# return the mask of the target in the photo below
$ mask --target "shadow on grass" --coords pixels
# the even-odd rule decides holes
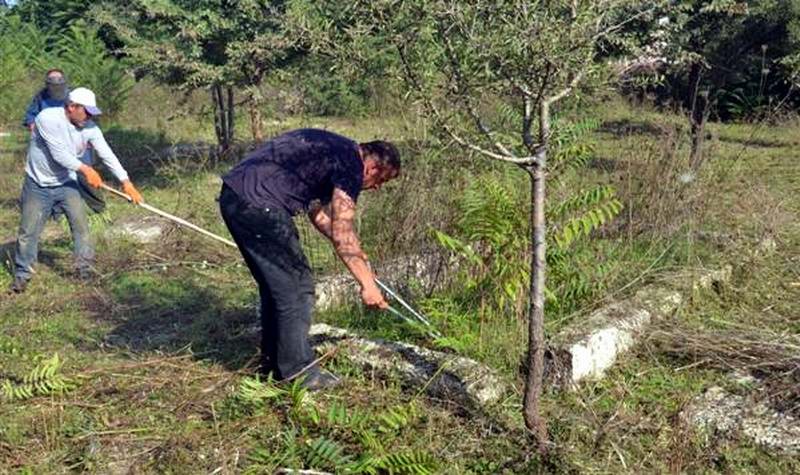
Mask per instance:
[[[646,135],[659,136],[664,133],[664,129],[657,126],[651,123],[642,121],[635,121],[628,119],[622,119],[620,120],[608,121],[604,122],[598,130],[607,133],[611,134],[618,138],[630,135]]]
[[[85,308],[98,319],[112,322],[115,326],[106,337],[105,344],[137,353],[154,352],[173,353],[190,349],[197,359],[211,361],[231,370],[239,370],[248,365],[258,352],[259,335],[255,328],[256,318],[254,309],[231,307],[227,294],[220,290],[201,286],[185,276],[165,275],[154,271],[150,273],[137,273],[124,275],[106,286],[104,295],[88,295],[84,302]]]
[[[737,144],[748,147],[775,148],[787,147],[792,145],[792,143],[779,140],[771,140],[754,137],[737,137],[725,136],[723,135],[718,139],[722,142]]]
[[[72,241],[68,239],[59,239],[47,243],[43,249],[43,244],[40,240],[37,262],[34,267],[35,269],[42,265],[50,268],[60,274],[67,274],[72,271],[72,268],[64,269],[57,253],[53,252],[49,247],[63,246],[66,244],[71,245]],[[16,239],[13,239],[0,244],[0,262],[5,270],[9,275],[14,275],[14,259]],[[71,266],[72,262],[70,257],[69,263]]]
[[[13,275],[13,261],[15,245],[15,241],[11,240],[4,243],[0,244],[0,262],[5,270],[9,275]],[[4,291],[6,289],[0,289]]]

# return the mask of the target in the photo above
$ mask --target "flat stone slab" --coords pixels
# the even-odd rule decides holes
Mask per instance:
[[[570,388],[583,380],[600,378],[614,363],[618,357],[633,346],[642,332],[654,319],[667,317],[676,311],[685,299],[677,290],[645,287],[628,300],[613,303],[597,310],[568,327],[552,339],[546,353],[545,377],[550,386]],[[717,287],[730,278],[730,267],[720,270],[707,271],[688,277],[692,283],[692,291]]]
[[[729,393],[720,387],[715,386],[710,388],[703,394],[694,399],[682,414],[687,421],[712,436],[725,438],[744,437],[765,448],[790,454],[800,454],[800,420],[787,414],[780,413],[762,402],[754,404],[745,397]]]
[[[343,354],[352,361],[369,371],[376,371],[385,375],[399,377],[410,387],[424,390],[429,396],[455,402],[468,410],[475,410],[497,403],[508,390],[508,386],[492,369],[473,360],[460,356],[432,350],[405,343],[366,339],[346,330],[323,324],[314,324],[310,331],[312,341],[322,353],[336,347],[339,354]]]
[[[116,223],[108,229],[106,235],[113,238],[122,237],[143,244],[148,244],[160,241],[169,225],[162,219],[151,216],[137,218],[134,220],[126,220]]]
[[[396,259],[381,265],[376,269],[376,273],[383,282],[395,291],[407,287],[411,281],[425,288],[429,288],[435,284],[446,280],[441,277],[444,272],[452,272],[452,269],[446,270],[442,257],[436,254],[410,256]],[[316,310],[325,310],[346,304],[359,302],[358,286],[354,278],[348,273],[319,278],[315,285]]]
[[[637,333],[646,327],[653,319],[668,315],[675,311],[683,300],[680,292],[660,289],[643,289],[632,298],[622,302],[617,302],[597,310],[584,319],[554,337],[547,352],[546,377],[548,382],[559,387],[568,388],[585,379],[598,378],[613,365],[619,355],[631,348],[636,342]]]

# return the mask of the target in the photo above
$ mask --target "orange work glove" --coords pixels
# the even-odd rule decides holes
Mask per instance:
[[[135,204],[141,204],[143,201],[143,197],[135,187],[131,181],[127,180],[122,183],[124,193],[128,195]]]
[[[82,165],[79,170],[85,177],[88,184],[94,188],[99,188],[103,183],[101,176],[91,167],[86,165]]]

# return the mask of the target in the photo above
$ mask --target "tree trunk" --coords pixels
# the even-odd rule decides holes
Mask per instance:
[[[225,147],[224,116],[222,112],[223,107],[221,95],[221,86],[215,84],[211,89],[212,101],[214,108],[214,124],[218,147],[218,152],[224,151]]]
[[[692,142],[690,160],[690,166],[691,170],[696,172],[699,168],[703,161],[703,149],[705,134],[705,127],[708,115],[708,102],[709,92],[706,90],[701,91],[700,85],[702,77],[702,63],[696,62],[691,65],[689,76],[689,83],[690,87],[689,91],[690,111],[689,117],[691,130],[691,140]]]
[[[226,150],[230,147],[233,142],[234,136],[234,92],[232,87],[228,85],[227,90],[227,116],[226,127],[227,125],[226,134]]]
[[[249,103],[250,121],[252,137],[255,142],[263,142],[263,124],[259,102],[256,98],[252,97]]]
[[[220,85],[215,85],[211,87],[212,101],[214,105],[214,116],[215,132],[218,144],[218,150],[221,155],[229,150],[233,140],[233,124],[234,118],[233,91],[232,87],[228,87],[224,88]]]
[[[544,212],[545,196],[545,170],[546,148],[539,153],[541,161],[527,170],[531,180],[531,214],[530,218],[531,230],[530,301],[528,310],[529,324],[529,338],[523,408],[523,414],[526,427],[532,432],[537,441],[539,452],[543,454],[547,452],[548,437],[545,419],[541,415],[540,401],[543,383],[545,342],[544,337],[544,306],[545,260],[546,247],[545,240],[545,216]]]

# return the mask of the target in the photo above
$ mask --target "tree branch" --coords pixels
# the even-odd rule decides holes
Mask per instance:
[[[523,127],[522,133],[523,141],[529,151],[533,151],[537,145],[534,141],[532,135],[531,130],[533,119],[532,115],[533,111],[533,104],[530,96],[526,96],[524,99],[524,104]]]
[[[568,86],[543,100],[540,105],[539,130],[539,139],[540,143],[546,145],[549,141],[551,133],[550,126],[550,107],[554,104],[568,95],[577,87],[588,69],[593,54],[590,52],[587,57],[578,73],[573,77]],[[537,160],[539,166],[544,166],[544,160]]]
[[[573,78],[567,86],[555,94],[541,101],[549,106],[562,99],[571,93],[576,88],[587,72],[593,56],[593,52],[590,51],[584,61],[578,73]]]
[[[601,24],[606,15],[605,13],[598,15],[597,21],[595,22],[598,30],[583,42],[577,42],[568,50],[571,52],[586,46],[596,44],[599,39],[607,36],[639,18],[655,11],[655,7],[651,7],[640,11],[615,24],[609,26],[603,29],[600,29]]]
[[[456,133],[448,124],[446,120],[427,95],[423,93],[423,89],[412,67],[404,49],[405,42],[400,39],[396,39],[393,44],[397,50],[405,72],[404,76],[413,90],[417,91],[425,106],[431,113],[438,124],[450,137],[455,142],[464,147],[496,160],[523,166],[528,166],[536,164],[538,160],[538,156],[517,157],[511,154],[505,155],[478,146],[469,142]]]
[[[480,116],[470,98],[468,92],[468,87],[455,57],[455,53],[448,32],[441,29],[443,25],[439,24],[441,36],[445,44],[445,52],[456,80],[463,91],[467,91],[466,97],[462,99],[468,114],[473,120],[476,126],[490,144],[503,156],[510,157],[515,156],[503,144],[493,138],[493,133]]]

